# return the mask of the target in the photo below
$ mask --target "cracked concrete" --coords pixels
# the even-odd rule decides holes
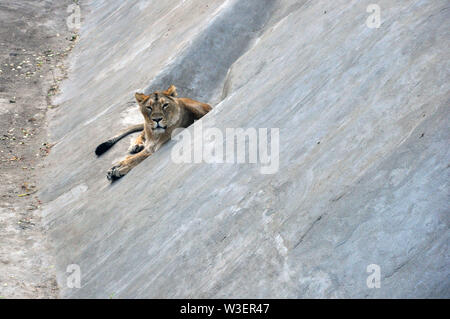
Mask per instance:
[[[58,261],[57,273],[62,298],[104,298],[113,294],[118,298],[262,298],[391,298],[450,297],[449,238],[449,101],[449,4],[446,0],[400,1],[379,0],[382,22],[378,30],[366,26],[368,1],[219,1],[170,1],[164,3],[109,1],[85,1],[87,12],[70,74],[57,101],[61,106],[51,121],[51,138],[57,142],[46,162],[48,175],[42,182],[48,187],[39,194],[46,203],[46,220]],[[133,120],[134,104],[130,103],[134,91],[160,89],[173,83],[181,88],[179,94],[212,102],[214,110],[188,131],[202,124],[204,128],[280,128],[280,170],[272,175],[261,175],[257,165],[176,164],[170,160],[173,140],[115,184],[109,184],[104,175],[112,162],[124,155],[129,144],[121,142],[99,159],[94,156],[95,146]],[[79,264],[82,272],[81,289],[66,288],[66,265]],[[366,286],[367,265],[378,264],[381,270],[381,289],[371,289]],[[85,191],[59,209],[62,199],[82,184]]]

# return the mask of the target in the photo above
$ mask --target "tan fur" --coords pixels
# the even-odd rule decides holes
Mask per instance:
[[[156,151],[166,142],[170,140],[172,132],[177,128],[186,127],[193,123],[195,119],[199,119],[211,110],[211,106],[188,98],[178,98],[175,86],[171,85],[167,90],[147,95],[140,93],[136,93],[135,97],[139,105],[139,108],[144,118],[143,132],[139,135],[130,149],[130,153],[137,153],[126,158],[112,167],[108,172],[107,177],[111,180],[118,179],[126,174],[146,158]]]

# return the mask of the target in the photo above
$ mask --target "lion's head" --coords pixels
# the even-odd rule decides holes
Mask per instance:
[[[171,85],[166,91],[159,92],[155,92],[149,95],[147,95],[140,93],[136,93],[135,97],[140,107],[140,111],[144,117],[145,121],[151,129],[153,134],[163,134],[167,129],[175,126],[179,118],[180,108],[176,99],[177,94],[175,86]]]

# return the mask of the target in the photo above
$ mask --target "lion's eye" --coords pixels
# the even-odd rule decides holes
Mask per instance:
[[[165,103],[163,106],[164,110],[165,109],[170,105],[167,103]]]
[[[148,106],[147,107],[148,111],[151,112],[152,111],[152,107]]]

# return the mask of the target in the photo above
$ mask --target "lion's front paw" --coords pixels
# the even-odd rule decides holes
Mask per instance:
[[[120,174],[120,169],[119,171],[118,167],[115,166],[108,170],[107,175],[107,179],[111,181],[117,180],[123,176],[124,175]]]
[[[129,151],[130,154],[134,154],[138,153],[144,149],[144,145],[142,144],[135,144],[130,146]]]
[[[124,166],[120,164],[113,166],[107,173],[107,179],[111,181],[114,181],[121,178],[122,177],[127,174],[130,169],[126,166]]]

